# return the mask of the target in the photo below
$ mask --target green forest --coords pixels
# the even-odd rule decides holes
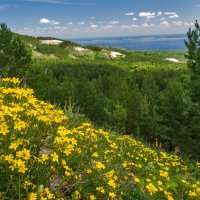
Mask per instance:
[[[140,141],[151,148],[166,152],[170,155],[177,155],[191,163],[199,161],[200,155],[200,26],[196,20],[195,29],[189,29],[185,43],[188,51],[132,51],[127,49],[107,47],[89,46],[82,46],[70,41],[61,41],[58,45],[40,43],[43,40],[50,40],[56,38],[40,38],[16,34],[11,32],[5,24],[1,24],[0,31],[0,71],[1,79],[8,77],[16,77],[22,80],[21,86],[33,89],[34,93],[38,100],[50,103],[63,110],[69,117],[71,121],[70,127],[86,122],[92,123],[95,128],[105,130],[114,135],[128,135]],[[145,199],[145,196],[137,191],[133,193],[123,199]],[[115,58],[110,57],[110,51],[116,51],[125,56],[118,56]],[[174,63],[166,59],[171,57],[176,58],[180,62]],[[78,193],[71,191],[67,191],[74,196],[72,199],[78,199]],[[85,50],[79,51],[75,50],[76,46]],[[175,199],[190,199],[183,196]],[[161,199],[160,195],[151,199]],[[116,195],[109,194],[111,199]],[[173,190],[175,194],[181,192]],[[170,195],[165,194],[169,199]],[[14,198],[11,194],[10,199]],[[103,197],[101,199],[107,199]]]

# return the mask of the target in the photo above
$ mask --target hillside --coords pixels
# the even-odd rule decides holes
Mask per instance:
[[[0,199],[22,199],[37,200],[52,199],[93,200],[97,199],[148,200],[162,199],[173,200],[198,200],[200,195],[200,167],[199,163],[200,149],[199,112],[200,108],[199,95],[199,68],[198,51],[193,51],[196,38],[195,33],[188,34],[189,39],[185,43],[189,51],[132,51],[127,49],[93,46],[85,46],[72,42],[49,37],[32,37],[13,34],[5,24],[1,24],[0,39],[0,101]]]
[[[1,122],[0,131],[0,146],[2,147],[0,157],[0,194],[2,199],[71,199],[75,200],[82,199],[129,199],[147,200],[163,199],[199,199],[200,193],[200,167],[199,163],[188,163],[176,155],[172,154],[168,154],[159,150],[159,143],[152,149],[130,136],[125,135],[113,134],[100,129],[95,128],[92,124],[87,122],[81,123],[78,118],[74,119],[69,112],[66,114],[61,110],[50,104],[38,100],[34,95],[32,90],[26,87],[22,87],[19,79],[13,78],[3,78],[0,83],[0,102],[2,105],[0,109],[0,118]]]
[[[12,67],[8,75],[7,68],[0,68],[0,72],[3,76],[14,76],[23,77],[23,82],[35,91],[35,95],[40,99],[51,103],[60,105],[63,109],[70,107],[71,111],[79,114],[79,120],[89,119],[95,126],[118,133],[129,134],[151,145],[158,141],[161,145],[163,150],[171,153],[179,149],[177,153],[184,157],[189,157],[195,160],[199,160],[200,150],[199,146],[198,121],[196,118],[198,109],[193,109],[197,106],[193,101],[191,96],[190,81],[190,74],[185,56],[188,52],[182,51],[133,51],[125,49],[107,47],[87,46],[83,46],[70,41],[65,41],[49,37],[36,38],[28,36],[18,35],[26,45],[26,48],[32,51],[32,64],[22,66]]]
[[[159,51],[155,52],[151,51],[132,51],[127,49],[123,49],[110,47],[86,46],[81,45],[71,41],[65,41],[57,38],[47,37],[35,37],[27,36],[16,34],[23,42],[33,50],[33,56],[36,58],[40,57],[41,58],[45,58],[49,57],[55,59],[74,60],[100,60],[103,62],[119,63],[123,63],[123,65],[127,65],[134,64],[139,62],[156,63],[169,65],[175,63],[179,63],[183,65],[186,61],[184,56],[186,52],[180,51]]]

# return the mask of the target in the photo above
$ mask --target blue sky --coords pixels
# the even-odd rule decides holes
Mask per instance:
[[[156,34],[175,33],[185,33],[188,29],[194,23],[195,19],[199,19],[200,15],[200,0],[0,0],[0,21],[5,23],[14,31],[23,34],[38,36],[48,36],[64,38],[78,38],[104,36],[119,36],[142,35]]]

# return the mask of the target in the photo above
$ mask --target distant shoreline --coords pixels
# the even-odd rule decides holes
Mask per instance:
[[[162,36],[160,37],[165,36],[187,36],[187,34],[185,33],[175,33],[173,34],[155,34],[145,35],[147,34],[143,35],[126,35],[122,36],[124,35],[120,36],[102,36],[92,37],[94,36],[90,37],[85,37],[69,38],[60,38],[63,40],[84,40],[91,39],[95,39],[99,38],[97,39],[113,38],[123,38],[121,37],[126,38],[133,37],[135,38],[146,37],[159,36],[157,37]]]
[[[130,36],[104,37],[88,38],[76,39],[72,39],[70,40],[78,43],[82,45],[101,46],[119,48],[123,48],[131,50],[135,50],[154,51],[159,51],[180,50],[186,50],[185,43],[184,45],[184,40],[188,38],[187,37],[186,34],[164,34],[160,35],[152,35],[134,36]]]

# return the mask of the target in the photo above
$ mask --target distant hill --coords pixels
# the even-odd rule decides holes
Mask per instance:
[[[21,34],[14,33],[15,36],[20,38],[25,44],[25,45],[33,50],[33,56],[36,57],[42,57],[40,56],[56,59],[54,58],[65,59],[67,58],[72,59],[81,59],[81,58],[93,60],[97,58],[98,59],[109,60],[115,58],[121,58],[125,57],[124,52],[121,52],[121,50],[116,48],[110,48],[94,46],[84,46],[72,41],[59,39],[54,37],[36,37],[24,35],[19,35]]]
[[[39,58],[56,59],[81,59],[84,61],[88,59],[91,60],[99,60],[99,59],[103,62],[109,62],[111,60],[115,62],[119,62],[126,61],[126,65],[124,62],[122,66],[127,65],[129,69],[133,62],[140,62],[141,60],[145,62],[167,63],[174,62],[185,63],[184,52],[178,51],[159,51],[161,52],[135,51],[126,49],[110,47],[105,47],[88,45],[84,46],[72,41],[60,39],[55,37],[36,37],[14,33],[14,36],[19,37],[26,45],[28,47],[32,49],[34,58],[41,57]]]

